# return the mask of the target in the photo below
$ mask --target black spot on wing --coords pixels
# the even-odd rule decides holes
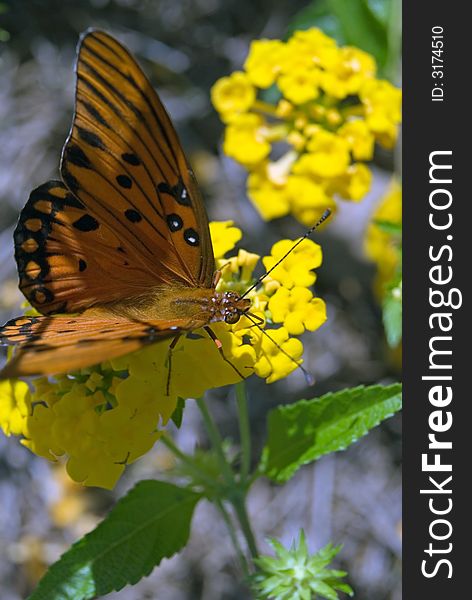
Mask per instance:
[[[175,186],[171,186],[166,182],[162,182],[157,185],[157,190],[158,192],[170,195],[180,204],[184,206],[191,206],[191,199],[189,194],[183,183],[182,179],[179,178],[178,182]]]
[[[163,193],[168,194],[173,196],[174,195],[173,188],[166,182],[162,182],[157,185],[157,191]]]
[[[179,230],[183,227],[183,222],[180,216],[176,214],[171,214],[166,217],[166,218],[168,226],[171,232],[175,232]]]
[[[85,153],[78,145],[69,143],[66,148],[64,154],[64,158],[69,162],[79,167],[84,168],[91,169],[91,163],[89,159]]]
[[[90,131],[80,127],[76,127],[80,138],[89,145],[103,150],[106,148],[102,141],[100,137],[96,134]]]
[[[123,153],[121,156],[124,161],[131,165],[136,166],[140,165],[141,161],[137,155],[133,153]]]
[[[70,172],[67,168],[65,163],[63,163],[61,169],[61,174],[65,184],[70,191],[75,194],[80,188],[78,181]]]
[[[88,102],[82,100],[82,103],[85,108],[92,117],[101,124],[110,129],[110,127],[108,123],[94,106]]]
[[[177,187],[176,194],[176,199],[178,203],[184,206],[191,206],[191,200],[187,190],[183,184],[182,180],[179,179],[179,183]]]
[[[54,301],[54,293],[46,287],[42,286],[43,287],[38,287],[33,289],[31,293],[31,300],[36,304],[40,305]]]
[[[87,268],[87,264],[85,260],[81,259],[79,259],[79,271],[82,272]]]
[[[135,223],[139,222],[143,219],[142,218],[141,214],[137,211],[133,209],[127,209],[124,213],[126,217],[130,222]]]
[[[187,228],[189,229],[185,229],[183,236],[184,236],[184,239],[188,245],[193,246],[198,246],[200,242],[199,236],[197,232],[192,228]]]
[[[98,221],[94,217],[89,214],[84,214],[77,220],[73,223],[73,227],[83,232],[89,232],[98,229],[99,225]]]
[[[132,186],[132,182],[131,178],[126,175],[117,175],[116,178],[117,183],[122,187],[126,189],[130,189]]]

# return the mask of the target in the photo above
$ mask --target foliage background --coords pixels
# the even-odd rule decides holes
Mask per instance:
[[[249,0],[22,0],[3,4],[0,29],[9,33],[0,50],[0,313],[2,322],[18,314],[20,299],[13,256],[12,233],[17,215],[32,188],[57,175],[60,151],[71,123],[74,79],[72,68],[78,34],[92,25],[118,35],[139,58],[173,118],[205,194],[210,219],[234,219],[245,233],[244,247],[263,254],[280,238],[300,236],[302,227],[289,218],[265,225],[245,197],[244,171],[220,153],[222,126],[209,102],[209,90],[215,80],[242,66],[251,39],[262,37],[285,38],[291,22],[300,23],[311,10],[322,13],[327,34],[334,23],[328,2]],[[287,546],[303,525],[311,551],[329,542],[344,543],[339,566],[349,572],[349,580],[361,600],[400,600],[400,423],[398,417],[390,420],[342,454],[326,457],[304,469],[284,488],[260,480],[250,494],[250,508],[263,551],[269,551],[263,539],[274,534]],[[317,284],[317,293],[328,302],[328,322],[320,331],[304,337],[306,362],[317,379],[316,395],[350,386],[398,380],[398,358],[386,346],[379,308],[371,288],[376,269],[362,256],[363,235],[372,210],[385,191],[393,164],[392,155],[378,156],[372,193],[360,204],[343,204],[333,223],[315,239],[323,246],[324,262]],[[47,464],[14,441],[0,437],[0,599],[17,600],[29,593],[46,565],[54,560],[72,541],[93,527],[111,504],[137,480],[170,468],[173,459],[159,446],[128,470],[113,494],[99,490],[85,490],[67,481],[61,469]],[[124,600],[160,597],[164,600],[245,598],[227,534],[210,505],[201,503],[194,518],[190,545],[178,556],[165,562],[147,579],[112,596]],[[257,452],[263,444],[265,415],[272,406],[309,396],[300,372],[270,387],[255,378],[249,383],[251,418]],[[210,404],[224,432],[237,440],[233,407],[226,388],[214,391]],[[176,442],[187,450],[205,442],[197,414],[189,401]]]

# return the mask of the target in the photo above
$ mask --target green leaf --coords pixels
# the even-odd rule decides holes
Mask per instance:
[[[133,584],[149,574],[164,558],[172,556],[184,546],[188,539],[191,519],[196,504],[202,496],[189,490],[167,483],[155,481],[142,481],[120,500],[101,524],[97,528],[76,542],[48,571],[28,600],[82,600],[97,597],[122,588],[127,584]]]
[[[401,282],[399,286],[394,287],[387,292],[383,302],[383,322],[388,344],[391,347],[396,347],[402,339],[402,303]]]
[[[401,237],[402,231],[402,223],[394,223],[390,221],[382,220],[375,220],[372,222],[384,232],[390,235],[397,236]]]
[[[398,2],[398,0],[366,0],[367,7],[371,12],[375,18],[377,18],[380,22],[386,26],[388,25],[388,21],[392,10],[391,6],[393,2]]]
[[[387,57],[388,39],[386,27],[382,23],[371,10],[366,0],[329,0],[329,4],[333,12],[337,17],[348,44],[354,45],[372,54],[376,58],[378,65],[383,66]]]
[[[177,401],[177,405],[174,411],[171,416],[171,419],[179,430],[180,428],[182,423],[184,410],[185,408],[185,399],[178,397]]]
[[[338,18],[333,14],[329,5],[329,0],[316,0],[300,11],[294,18],[288,28],[288,36],[292,35],[295,30],[304,30],[315,26],[320,28],[326,34],[335,39],[338,44],[346,44],[346,40]]]
[[[290,405],[278,407],[269,413],[268,422],[268,440],[263,452],[260,468],[261,472],[276,482],[286,482],[302,465],[315,460],[325,454],[344,449],[401,408],[401,383],[388,386],[375,385],[368,387],[361,386],[340,391],[309,400],[302,400]]]

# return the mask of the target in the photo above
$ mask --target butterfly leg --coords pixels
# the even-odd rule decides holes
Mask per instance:
[[[204,328],[208,335],[214,342],[220,354],[224,361],[228,363],[239,376],[243,379],[245,379],[245,377],[238,369],[225,355],[223,351],[222,343],[221,342],[214,332],[209,326],[205,326]]]
[[[217,288],[216,287],[221,278],[222,274],[222,270],[220,269],[218,270],[216,270],[213,277],[213,287]]]
[[[169,396],[170,394],[170,385],[171,375],[172,361],[172,357],[173,351],[179,340],[182,334],[177,334],[173,339],[170,345],[169,344],[167,359],[168,370],[166,386],[166,395]]]
[[[215,271],[213,278],[213,287],[217,288],[216,287],[220,280],[222,276],[222,272],[225,268],[231,264],[231,262],[229,261],[223,265],[219,269]]]

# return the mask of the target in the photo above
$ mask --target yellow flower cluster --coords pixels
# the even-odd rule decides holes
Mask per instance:
[[[372,56],[355,47],[338,47],[335,41],[316,28],[304,31],[296,31],[287,42],[276,40],[257,40],[252,43],[243,71],[238,71],[217,81],[212,88],[212,101],[225,125],[224,152],[248,169],[248,195],[264,219],[269,220],[291,213],[305,225],[312,225],[326,209],[335,207],[335,197],[358,201],[368,192],[372,175],[364,162],[372,160],[375,142],[390,149],[395,143],[401,116],[401,92],[388,82],[376,78],[376,65]],[[276,105],[264,101],[264,90],[273,86],[279,99]]]
[[[33,390],[24,381],[5,381],[0,384],[0,425],[6,434],[23,436],[22,443],[38,455],[54,460],[62,456],[67,459],[67,470],[71,478],[84,484],[112,488],[127,465],[150,450],[161,434],[160,428],[166,424],[176,408],[178,398],[200,397],[207,389],[234,383],[240,379],[233,366],[246,376],[255,373],[270,383],[286,376],[302,362],[303,346],[299,339],[290,336],[317,329],[326,319],[325,303],[309,289],[317,279],[314,271],[322,262],[321,248],[311,240],[304,240],[262,283],[249,293],[252,318],[244,316],[234,325],[215,323],[211,327],[221,342],[225,356],[231,364],[223,360],[215,344],[203,330],[195,331],[180,338],[169,360],[169,340],[164,340],[142,350],[97,366],[50,379],[38,378],[32,381]],[[219,291],[235,290],[243,294],[254,281],[253,272],[261,257],[241,249],[235,256],[224,258],[241,238],[241,231],[228,222],[211,223],[210,227],[215,256],[222,275],[218,287]],[[262,259],[267,270],[293,245],[294,241],[282,240],[273,246],[271,254]]]
[[[399,249],[399,235],[395,236],[383,227],[381,223],[390,224],[401,228],[402,222],[402,189],[398,181],[393,180],[389,190],[375,211],[366,232],[365,243],[365,251],[367,255],[377,265],[377,273],[375,283],[375,290],[380,299],[383,296],[386,284],[390,282],[398,271],[401,255]]]

